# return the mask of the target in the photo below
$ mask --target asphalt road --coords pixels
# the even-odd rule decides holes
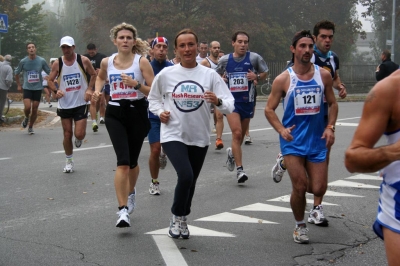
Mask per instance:
[[[374,173],[367,175],[349,174],[343,164],[344,152],[351,140],[362,110],[362,103],[354,102],[340,103],[335,142],[331,155],[328,192],[324,199],[325,214],[330,222],[328,227],[309,226],[310,245],[294,244],[292,233],[295,223],[288,200],[292,188],[287,173],[280,184],[274,183],[270,176],[270,170],[279,151],[278,135],[271,127],[263,115],[264,102],[259,102],[255,117],[251,122],[252,145],[243,145],[243,156],[244,168],[250,179],[240,187],[236,181],[236,173],[228,171],[225,165],[226,157],[225,149],[220,151],[214,150],[215,134],[211,138],[211,144],[197,186],[189,218],[190,240],[173,240],[167,236],[176,177],[173,167],[169,163],[165,170],[160,171],[161,196],[151,196],[148,191],[150,179],[148,167],[149,145],[144,143],[139,162],[141,170],[137,188],[137,208],[131,218],[132,227],[125,229],[115,228],[117,205],[113,182],[116,160],[106,129],[102,124],[98,133],[93,133],[88,122],[86,138],[81,148],[74,150],[75,172],[68,175],[62,172],[65,162],[62,144],[62,129],[59,123],[35,128],[36,135],[28,135],[26,130],[14,129],[0,132],[0,265],[356,265],[387,265],[383,243],[370,229],[376,214],[380,181]],[[232,139],[226,122],[223,138],[226,148]],[[277,111],[280,116],[283,110],[280,106]]]

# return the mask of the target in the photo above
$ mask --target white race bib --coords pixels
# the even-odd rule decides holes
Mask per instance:
[[[71,74],[63,75],[63,80],[66,93],[75,92],[80,90],[82,86],[80,85],[82,84],[81,79],[81,74],[79,73],[74,73],[76,74]]]
[[[137,90],[134,89],[134,87],[126,85],[123,82],[120,74],[111,74],[109,75],[110,87],[110,96],[111,96],[113,100],[124,99],[138,99],[138,94]],[[124,73],[129,76],[131,76],[133,80],[135,78],[134,73]]]
[[[36,71],[27,71],[27,75],[28,83],[35,83],[40,82],[40,80],[39,73]]]
[[[229,79],[228,77],[230,91],[233,93],[236,92],[241,92],[248,91],[248,84],[247,73],[245,72],[236,72],[232,73],[229,73]]]
[[[301,86],[295,87],[294,92],[294,99],[295,115],[314,115],[320,113],[321,103],[322,91],[320,85],[309,85],[307,86]]]

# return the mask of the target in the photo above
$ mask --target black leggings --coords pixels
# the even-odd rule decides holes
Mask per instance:
[[[207,153],[208,147],[190,146],[178,141],[172,141],[170,142],[162,143],[162,146],[169,159],[177,173],[178,177],[178,181],[175,189],[174,200],[171,210],[172,214],[179,216],[186,216],[190,214],[191,204],[195,189],[196,182],[202,167]]]
[[[130,107],[131,103],[127,105],[121,106],[116,106],[109,104],[107,105],[105,117],[105,124],[115,151],[117,158],[117,166],[125,165],[129,165],[130,169],[136,168],[138,159],[143,143],[144,139],[147,135],[150,125],[147,115],[147,107],[146,103],[135,104],[135,107]]]

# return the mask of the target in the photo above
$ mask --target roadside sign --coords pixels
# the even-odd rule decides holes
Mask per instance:
[[[7,33],[8,31],[8,15],[6,14],[0,14],[0,33]]]

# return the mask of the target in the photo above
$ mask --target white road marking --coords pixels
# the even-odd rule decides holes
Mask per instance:
[[[337,121],[351,120],[354,119],[359,119],[362,117],[349,117],[351,118],[347,118],[337,119]]]
[[[359,174],[354,176],[352,176],[344,179],[360,180],[372,180],[383,181],[383,178],[378,176],[378,174],[374,176],[371,175]]]
[[[337,192],[329,190],[327,190],[324,196],[328,196],[343,197],[365,197],[363,196],[352,194]],[[308,193],[306,194],[312,195],[314,194],[310,194]]]
[[[336,122],[336,126],[343,126],[354,127],[358,126],[358,123],[348,123]]]
[[[166,265],[169,266],[171,265],[176,266],[186,266],[188,265],[182,255],[175,243],[173,239],[168,237],[167,235],[163,236],[159,235],[153,235],[153,238],[163,258]]]
[[[189,224],[188,226],[190,233],[191,236],[203,236],[222,237],[236,237],[235,235],[227,233],[215,231],[198,227],[194,226],[193,226]],[[169,227],[166,228],[162,229],[161,229],[146,233],[144,234],[157,235],[167,235],[167,233],[169,229]]]
[[[277,223],[260,219],[236,214],[227,212],[223,212],[225,213],[222,213],[206,217],[195,220],[198,221],[206,221],[223,222],[227,222],[246,223],[262,223],[275,224],[279,224]]]
[[[284,196],[283,196],[276,198],[268,200],[266,201],[270,201],[285,202],[290,202],[290,195],[286,195]],[[338,204],[328,203],[330,202],[323,201],[323,204],[326,205],[334,206],[338,206]],[[313,204],[314,202],[314,200],[309,198],[306,198],[307,204]]]
[[[371,185],[355,182],[340,180],[336,181],[333,182],[329,183],[328,182],[328,186],[346,187],[361,188],[369,188],[378,189],[381,187],[377,186]]]
[[[11,157],[3,157],[5,158],[0,158],[0,160],[8,160],[13,158]]]
[[[261,203],[257,203],[253,204],[241,207],[232,210],[243,211],[260,211],[279,212],[292,212],[291,208],[289,208],[277,206]]]

